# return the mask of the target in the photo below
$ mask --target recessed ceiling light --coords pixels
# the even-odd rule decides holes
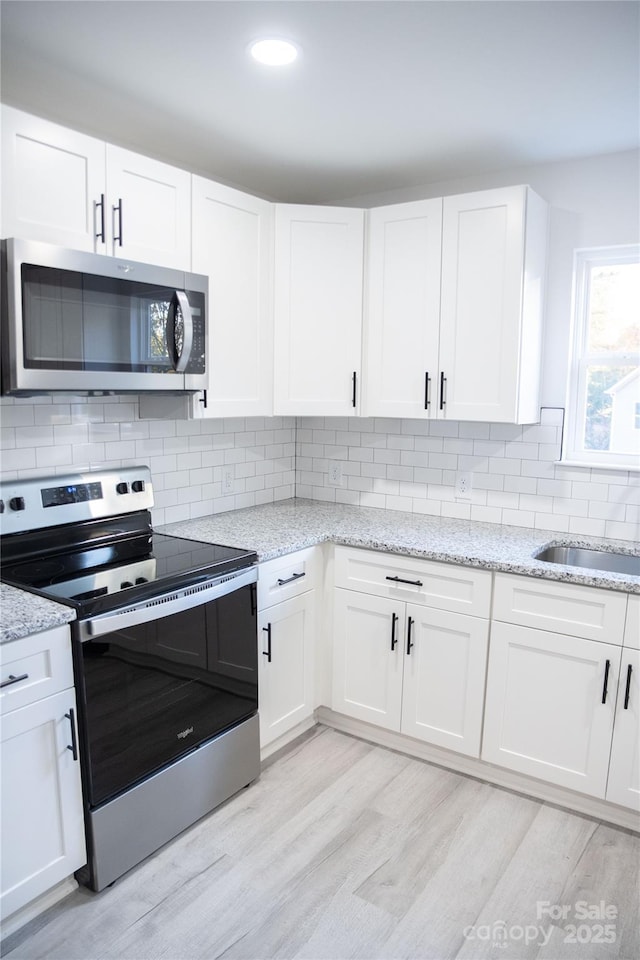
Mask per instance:
[[[299,56],[299,49],[291,42],[286,40],[274,38],[264,38],[251,44],[250,48],[250,52],[254,59],[263,64],[271,66],[283,66],[291,63]]]

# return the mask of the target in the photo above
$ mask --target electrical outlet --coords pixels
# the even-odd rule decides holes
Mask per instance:
[[[340,462],[336,461],[330,461],[328,468],[328,485],[337,487],[342,486],[342,466]]]
[[[232,467],[224,467],[223,470],[222,489],[224,494],[231,494],[233,491],[234,475],[234,471]]]
[[[455,491],[455,495],[457,499],[471,500],[472,488],[472,472],[459,472],[456,474]]]

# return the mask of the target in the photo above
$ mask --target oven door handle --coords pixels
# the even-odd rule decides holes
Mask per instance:
[[[86,642],[109,633],[128,628],[142,623],[160,619],[215,600],[257,581],[257,570],[255,566],[234,575],[230,574],[206,584],[188,587],[155,597],[136,606],[122,608],[121,610],[107,613],[79,622],[80,642]]]

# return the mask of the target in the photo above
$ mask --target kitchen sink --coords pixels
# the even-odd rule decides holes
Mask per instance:
[[[640,556],[569,546],[549,546],[534,555],[535,559],[547,562],[636,576],[640,576]]]

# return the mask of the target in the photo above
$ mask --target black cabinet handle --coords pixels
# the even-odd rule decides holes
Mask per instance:
[[[271,623],[268,623],[266,627],[262,627],[263,631],[267,633],[267,651],[263,651],[263,655],[267,657],[267,662],[271,663],[272,659],[271,636]]]
[[[604,679],[602,694],[602,704],[606,703],[607,694],[608,686],[608,681],[610,669],[611,664],[609,659],[606,660]]]
[[[203,404],[204,409],[207,409],[208,404],[207,399],[207,390],[205,389],[201,391],[202,395],[203,396],[199,397],[199,402]]]
[[[414,619],[410,617],[408,618],[407,641],[407,646],[406,651],[407,655],[410,655],[411,649],[414,645],[411,639],[412,631]]]
[[[118,212],[118,234],[116,237],[115,230],[113,239],[115,244],[116,241],[121,248],[123,244],[123,202],[121,197],[116,205],[113,208],[113,213]]]
[[[24,673],[24,674],[17,676],[10,674],[7,680],[0,682],[0,689],[29,678],[28,673]]]
[[[628,664],[627,670],[627,674],[625,692],[624,705],[624,709],[627,710],[629,706],[630,693],[630,689],[632,670],[632,664]]]
[[[95,202],[96,212],[98,207],[100,210],[100,231],[95,234],[95,238],[104,244],[106,242],[105,229],[105,196],[103,192],[100,196],[100,201]]]
[[[401,578],[397,576],[386,576],[386,580],[404,584],[413,585],[421,587],[423,586],[423,582],[418,580],[410,580]]]
[[[445,385],[447,381],[443,371],[440,375],[440,396],[439,409],[443,410],[446,403],[445,396]]]
[[[393,652],[397,644],[396,631],[396,625],[399,618],[394,612],[392,615],[391,640],[391,651]]]
[[[291,576],[285,579],[278,578],[277,582],[278,586],[282,586],[295,581],[306,576],[305,571],[300,573],[295,573]]]
[[[71,745],[67,745],[67,749],[71,751],[73,756],[74,762],[78,760],[77,741],[75,723],[75,712],[73,708],[70,708],[69,712],[64,715],[70,721],[71,731],[71,737],[72,741]]]
[[[424,409],[428,410],[430,406],[430,390],[429,392],[430,380],[429,373],[425,371],[425,384],[424,405]]]
[[[357,374],[355,370],[352,375],[352,404],[353,408],[356,408],[357,379]]]

